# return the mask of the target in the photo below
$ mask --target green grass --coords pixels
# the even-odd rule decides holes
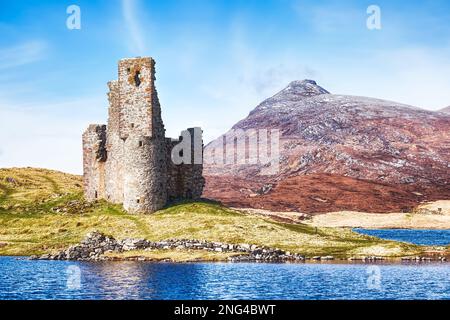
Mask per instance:
[[[30,255],[56,251],[78,242],[89,232],[95,230],[111,235],[117,238],[144,238],[155,241],[174,238],[194,239],[232,243],[247,243],[278,248],[310,256],[319,255],[333,255],[337,257],[345,257],[357,255],[397,256],[419,254],[421,249],[417,247],[357,234],[346,228],[317,228],[301,224],[280,223],[269,219],[241,213],[211,202],[187,202],[173,205],[152,215],[129,215],[120,206],[101,201],[94,204],[87,204],[83,199],[81,187],[81,177],[48,170],[27,168],[25,169],[0,169],[0,255]],[[189,260],[184,253],[181,260]],[[61,212],[55,212],[55,208],[59,208]]]

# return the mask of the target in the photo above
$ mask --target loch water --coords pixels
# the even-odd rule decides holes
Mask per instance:
[[[413,229],[354,229],[354,231],[360,233],[384,239],[405,242],[414,244],[418,245],[433,246],[446,246],[450,245],[450,230],[445,230]]]
[[[82,262],[60,261],[40,261],[14,257],[0,257],[0,299],[156,299],[160,300],[185,299],[307,299],[437,299],[450,299],[450,264],[446,263],[371,264],[329,263],[274,264],[238,263],[187,263],[183,264],[139,262]]]

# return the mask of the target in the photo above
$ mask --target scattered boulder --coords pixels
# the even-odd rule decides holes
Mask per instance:
[[[120,247],[121,246],[123,251],[127,251],[145,249],[151,247],[151,243],[148,241],[144,239],[125,239],[119,242]]]
[[[46,254],[40,257],[40,259],[47,260],[100,260],[100,257],[107,251],[120,251],[121,247],[115,239],[95,231],[88,234],[85,238],[81,243],[77,245],[71,246],[69,248],[54,255],[50,255]]]
[[[348,258],[348,261],[358,261],[369,262],[382,261],[386,259],[384,257],[372,256],[356,256]]]
[[[403,257],[400,259],[404,262],[429,262],[436,261],[445,262],[447,261],[446,257],[440,256],[441,257],[423,256],[422,257],[418,256],[413,257],[409,256],[410,257]]]
[[[325,261],[335,260],[334,259],[334,257],[332,256],[324,256],[320,258],[320,260]]]
[[[89,202],[78,200],[72,200],[60,205],[52,208],[51,210],[56,213],[71,214],[83,214],[89,211],[94,205],[95,204]]]

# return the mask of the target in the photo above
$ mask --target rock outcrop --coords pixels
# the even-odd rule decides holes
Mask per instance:
[[[278,211],[294,211],[312,213],[346,210],[374,212],[408,211],[421,202],[450,198],[450,116],[440,112],[433,112],[394,102],[371,98],[331,94],[311,80],[292,82],[289,86],[274,96],[266,100],[250,112],[249,116],[236,124],[225,136],[236,134],[236,142],[247,138],[248,144],[235,144],[235,157],[244,154],[248,159],[250,138],[244,136],[253,130],[278,129],[280,133],[279,150],[279,169],[274,175],[263,175],[265,166],[261,164],[211,164],[210,160],[205,166],[206,185],[203,196],[221,201],[228,205]],[[226,138],[221,137],[205,146],[205,155],[211,154],[216,155]]]

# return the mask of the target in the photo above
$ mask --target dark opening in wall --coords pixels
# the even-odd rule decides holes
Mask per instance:
[[[140,72],[138,71],[136,71],[134,78],[135,83],[136,87],[139,87],[141,83],[140,74]]]
[[[139,147],[142,147],[143,145],[143,141],[139,141]]]
[[[96,190],[94,195],[95,199],[99,198],[98,197],[98,193]]]
[[[140,199],[138,199],[135,201],[139,204],[140,203]]]
[[[131,123],[130,127],[133,129],[135,125],[133,124],[135,123]]]

